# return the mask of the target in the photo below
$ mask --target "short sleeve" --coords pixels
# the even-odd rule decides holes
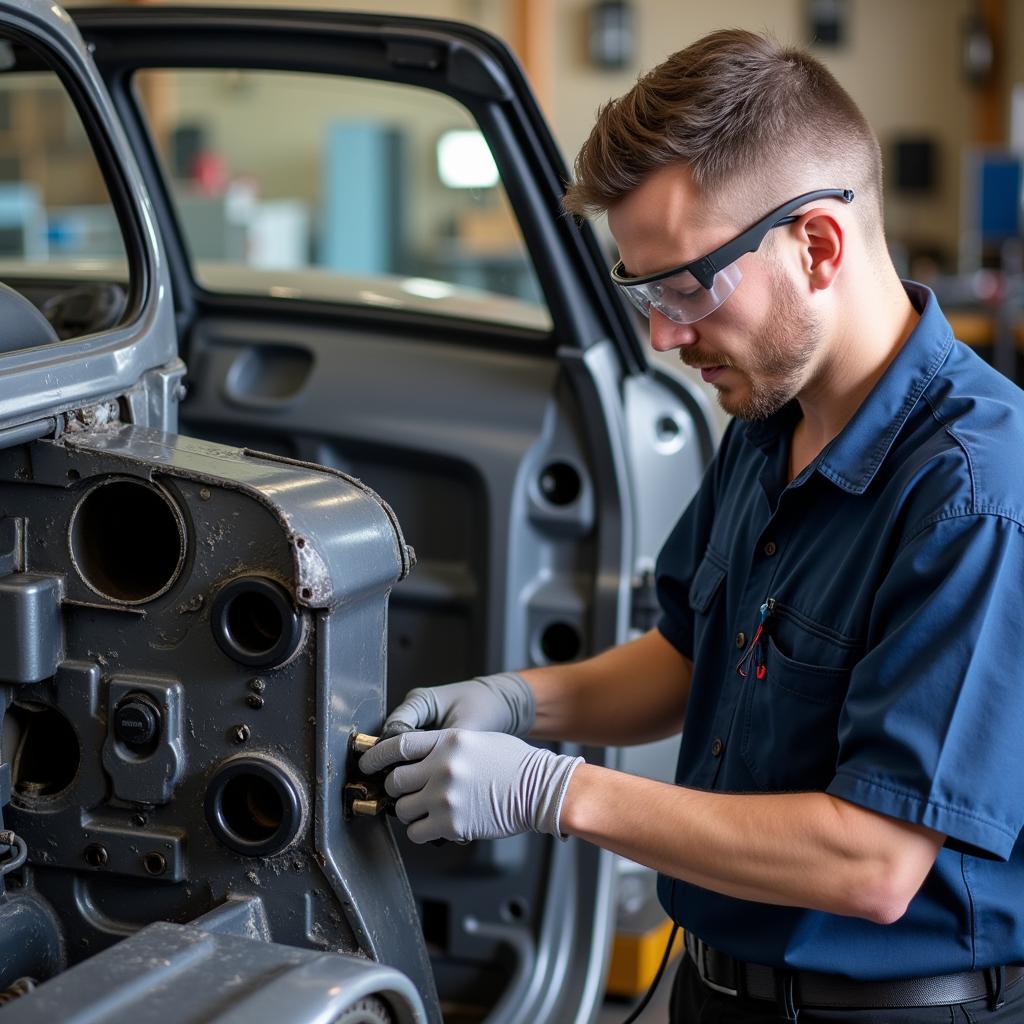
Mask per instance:
[[[856,665],[840,718],[838,768],[827,792],[861,806],[947,834],[947,845],[963,852],[1007,860],[1024,822],[1024,666],[1020,654],[1024,636],[1024,531],[1016,522],[998,515],[969,514],[944,518],[921,529],[899,552],[873,603],[867,655]]]
[[[694,656],[694,613],[689,604],[690,589],[707,547],[717,502],[716,497],[729,438],[737,421],[733,420],[729,424],[718,452],[705,474],[698,492],[674,527],[659,554],[656,565],[656,588],[661,613],[657,625],[658,631],[685,657],[692,660]]]

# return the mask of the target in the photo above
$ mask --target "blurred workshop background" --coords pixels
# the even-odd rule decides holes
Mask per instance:
[[[863,109],[881,140],[886,164],[888,236],[900,272],[934,286],[962,338],[1010,374],[1017,374],[1024,342],[1021,223],[1024,152],[1024,0],[650,0],[431,0],[363,0],[352,7],[368,11],[453,18],[479,25],[506,39],[520,57],[569,164],[588,132],[598,106],[629,88],[637,75],[710,30],[733,26],[769,31],[784,40],[805,44],[826,63]],[[535,303],[543,317],[539,291],[488,151],[464,109],[442,97],[406,87],[348,80],[328,89],[309,76],[252,72],[151,71],[139,82],[153,130],[179,197],[179,210],[194,254],[220,282],[233,265],[276,274],[284,288],[290,271],[321,272],[326,290],[340,277],[395,274],[414,279],[425,294],[456,285]],[[57,83],[43,80],[0,94],[0,255],[22,255],[31,235],[23,226],[40,204],[46,210],[45,238],[37,242],[50,259],[114,256],[121,240],[77,117],[59,117],[64,98]],[[359,166],[341,169],[342,154],[359,154]],[[339,5],[300,0],[304,7]]]

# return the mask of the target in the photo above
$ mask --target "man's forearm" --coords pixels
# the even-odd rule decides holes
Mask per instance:
[[[573,775],[561,813],[561,829],[672,876],[726,895],[757,902],[810,908],[887,923],[900,917],[932,865],[944,838],[931,830],[879,815],[821,793],[771,794],[725,794],[691,790],[590,765],[581,765]]]
[[[527,670],[520,673],[533,690],[536,701],[536,720],[530,735],[540,739],[553,739],[598,745],[625,745],[646,742],[672,735],[681,729],[689,692],[692,665],[655,630],[637,639],[580,663]]]

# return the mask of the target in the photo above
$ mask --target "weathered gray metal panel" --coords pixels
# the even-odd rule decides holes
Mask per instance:
[[[0,683],[29,684],[38,682],[52,675],[62,655],[63,645],[60,611],[62,581],[59,577],[23,573],[0,578]]]
[[[47,579],[63,578],[58,630],[50,630],[52,675],[30,685],[0,685],[0,709],[13,699],[0,758],[14,765],[13,795],[4,822],[29,844],[28,888],[56,907],[72,964],[155,921],[191,922],[229,899],[259,899],[263,936],[296,950],[345,953],[386,962],[407,973],[428,1007],[424,1021],[441,1022],[431,969],[399,852],[385,820],[345,818],[342,796],[351,734],[377,730],[384,716],[388,596],[411,559],[393,514],[368,488],[340,474],[144,428],[118,425],[0,452],[0,510],[17,509],[21,527],[3,534],[22,543],[24,564]],[[279,662],[255,669],[230,651],[268,645],[286,617],[298,623],[293,644]],[[118,710],[129,699],[141,706],[148,724],[144,742],[120,726]],[[218,617],[218,596],[232,587],[238,602]],[[331,959],[299,971],[321,979],[333,970]],[[1,578],[15,594],[28,576],[17,572]],[[218,630],[233,630],[236,645],[221,644]],[[291,982],[264,997],[290,996]]]
[[[304,950],[231,935],[212,934],[195,927],[156,923],[88,962],[71,969],[4,1009],[4,1020],[10,1024],[39,1024],[44,1021],[72,1024],[248,1024],[261,1020],[294,1024],[322,1024],[367,996],[381,996],[391,1008],[397,1024],[427,1024],[421,998],[409,980],[396,971],[355,957]]]
[[[168,802],[185,769],[185,755],[183,739],[183,721],[184,687],[178,680],[150,680],[137,673],[130,677],[114,676],[110,678],[107,691],[107,721],[113,722],[118,705],[133,694],[142,694],[151,698],[161,711],[154,751],[143,755],[117,740],[116,727],[109,731],[102,750],[103,765],[112,780],[114,795],[123,800],[157,805]]]
[[[290,541],[296,584],[294,597],[298,604],[314,608],[331,607],[357,598],[360,594],[406,576],[415,558],[404,541],[395,514],[377,494],[359,481],[336,470],[258,452],[235,449],[202,440],[141,428],[68,436],[63,443],[69,449],[115,457],[150,479],[165,474],[200,483],[216,482],[255,499],[276,517]],[[391,546],[393,561],[379,557],[382,545]],[[330,572],[341,565],[342,571]]]
[[[0,976],[13,980],[26,975],[36,978],[44,978],[57,973],[64,965],[64,952],[57,918],[48,906],[34,895],[16,895],[0,900],[0,935],[5,938],[0,944]]]

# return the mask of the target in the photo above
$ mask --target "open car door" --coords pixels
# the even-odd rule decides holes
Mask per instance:
[[[325,12],[151,8],[75,9],[74,16],[113,104],[96,115],[133,153],[132,192],[150,197],[166,317],[187,367],[186,391],[168,385],[184,438],[145,451],[189,469],[188,480],[162,484],[172,509],[204,501],[202,475],[219,463],[238,485],[252,486],[249,459],[264,459],[263,499],[311,497],[296,513],[325,536],[366,484],[397,521],[399,561],[379,570],[374,587],[391,591],[388,616],[354,615],[335,631],[334,657],[317,663],[322,697],[286,712],[274,673],[299,671],[305,653],[249,671],[244,711],[204,696],[212,730],[286,755],[303,720],[323,756],[308,780],[315,794],[345,782],[323,729],[378,728],[384,711],[375,674],[386,625],[387,701],[393,707],[409,689],[506,669],[570,661],[620,642],[653,625],[650,570],[657,547],[699,483],[713,447],[711,417],[698,391],[649,365],[591,230],[561,211],[566,170],[516,62],[501,43],[477,29],[449,22]],[[342,846],[329,857],[334,925],[316,922],[317,888],[300,910],[277,862],[257,849],[267,811],[255,782],[239,802],[256,823],[235,849],[230,898],[249,907],[238,926],[280,944],[357,952],[403,971],[422,995],[427,1018],[449,1022],[590,1022],[601,1000],[616,909],[617,859],[585,843],[526,836],[465,846],[415,847],[395,828],[401,862],[380,837],[384,824],[322,811]],[[203,884],[178,865],[178,896],[164,883],[160,900],[117,916],[147,880],[105,880],[107,934],[127,934],[149,921],[186,921],[211,911],[192,891]],[[111,268],[95,260],[48,280],[11,267],[3,279],[42,306],[109,283]],[[337,608],[359,601],[369,585],[353,532],[333,546],[340,576],[350,556],[352,580],[330,591]],[[46,889],[58,913],[92,921],[72,872]],[[296,605],[317,605],[307,562],[292,528]],[[135,403],[151,428],[175,430],[174,416],[155,399]],[[629,752],[585,748],[589,762],[631,767]],[[141,456],[137,437],[129,449],[106,444],[121,473]],[[302,771],[270,785],[280,804],[304,781]],[[253,613],[244,622],[259,650],[267,618]],[[38,806],[8,815],[30,831],[40,823]],[[224,574],[250,556],[240,535]],[[119,698],[162,690],[120,683]],[[417,916],[408,917],[405,864]],[[20,745],[35,719],[22,710]],[[212,527],[205,540],[215,552],[222,536]],[[178,778],[189,781],[194,761],[185,758]],[[327,492],[325,476],[354,491]],[[265,607],[246,591],[244,609]],[[286,601],[268,629],[289,617]],[[256,533],[250,549],[272,540]]]

